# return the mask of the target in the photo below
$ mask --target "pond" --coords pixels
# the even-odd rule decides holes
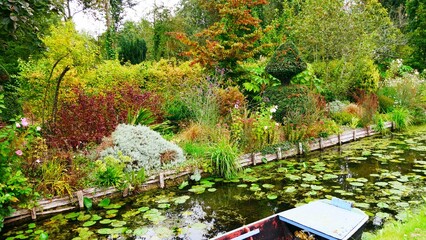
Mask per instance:
[[[321,152],[313,152],[305,156],[278,161],[245,169],[238,178],[226,181],[219,178],[206,178],[199,181],[165,190],[153,190],[130,198],[115,200],[104,199],[98,207],[97,203],[92,210],[60,214],[48,219],[4,230],[0,239],[38,239],[41,233],[47,233],[50,239],[207,239],[246,224],[316,199],[328,198],[334,196],[353,201],[357,207],[366,212],[370,217],[367,232],[380,226],[384,220],[390,218],[405,219],[404,210],[423,203],[422,196],[426,196],[425,175],[426,177],[426,127],[412,129],[409,133],[364,139],[339,147],[331,148]]]

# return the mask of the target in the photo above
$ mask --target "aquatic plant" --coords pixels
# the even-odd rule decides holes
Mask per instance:
[[[162,138],[160,134],[145,126],[137,125],[139,126],[133,126],[122,124],[120,124],[112,134],[114,146],[107,149],[101,152],[102,156],[112,155],[118,157],[120,151],[124,155],[128,156],[133,160],[126,163],[126,171],[137,171],[143,168],[147,171],[158,169],[165,165],[175,165],[186,160],[181,149],[176,144],[169,142]]]
[[[214,173],[224,178],[229,179],[236,175],[240,168],[238,160],[238,153],[237,149],[225,140],[223,140],[214,146],[210,153],[211,159],[211,164],[213,168]]]

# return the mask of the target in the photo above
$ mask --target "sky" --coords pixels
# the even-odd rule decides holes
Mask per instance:
[[[125,14],[123,21],[129,20],[134,21],[138,21],[142,18],[148,18],[151,11],[152,11],[154,4],[160,6],[164,4],[164,6],[172,8],[176,6],[179,2],[179,0],[135,0],[134,2],[138,4],[132,9],[126,9]],[[104,32],[106,28],[103,22],[95,19],[90,13],[79,12],[73,16],[73,21],[75,22],[77,30],[82,32],[86,32],[93,36],[98,36]],[[72,9],[76,10],[79,9],[75,2],[72,2]]]

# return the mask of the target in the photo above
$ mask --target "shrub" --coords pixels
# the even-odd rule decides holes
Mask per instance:
[[[376,114],[379,105],[377,95],[373,94],[374,93],[369,93],[363,90],[358,90],[354,96],[358,106],[361,106],[361,116],[360,118],[362,126],[366,126],[370,125],[373,121],[374,115]]]
[[[194,117],[188,106],[181,100],[179,99],[175,99],[172,101],[170,101],[166,103],[165,108],[165,118],[170,121],[174,125],[179,125],[179,123],[186,121],[188,121]]]
[[[234,108],[243,107],[246,105],[246,101],[245,97],[237,87],[228,87],[224,89],[220,87],[217,91],[217,96],[219,108],[219,112],[222,117],[225,117],[229,115]]]
[[[227,141],[225,140],[220,142],[214,146],[210,153],[211,158],[211,162],[213,169],[214,173],[221,177],[228,179],[235,177],[239,171],[240,167],[238,160],[238,150]]]
[[[136,90],[129,86],[124,86],[118,90],[105,93],[105,95],[89,95],[78,89],[74,90],[78,96],[76,102],[67,102],[63,103],[58,113],[57,120],[49,124],[49,131],[47,136],[48,144],[54,147],[66,149],[80,148],[90,142],[100,143],[105,136],[109,136],[118,124],[126,122],[129,114],[134,114],[141,107],[148,109],[155,117],[157,122],[161,120],[162,114],[160,109],[161,101],[157,96],[150,93],[143,93],[139,90]]]
[[[299,52],[297,48],[293,42],[288,41],[278,47],[274,53],[274,54],[268,63],[266,67],[266,72],[267,72],[276,78],[280,80],[282,84],[288,84],[293,76],[295,76],[300,73],[304,71],[307,67],[306,63],[302,60]]]
[[[124,170],[127,164],[133,160],[129,157],[125,156],[118,151],[116,158],[111,155],[106,156],[101,160],[96,160],[96,167],[94,175],[95,179],[95,184],[102,187],[116,186],[117,187],[123,183],[124,176]]]
[[[119,156],[120,153],[131,158],[131,162],[127,163],[126,168],[127,171],[137,171],[143,168],[147,171],[160,169],[164,165],[175,165],[184,161],[185,159],[182,150],[176,145],[163,139],[160,134],[145,126],[137,125],[139,126],[133,126],[122,124],[120,124],[112,134],[113,142],[114,146],[102,151],[101,155],[104,156],[111,155],[115,157]]]
[[[267,106],[277,106],[277,111],[273,114],[273,118],[276,122],[283,123],[290,123],[298,125],[303,123],[309,125],[309,123],[316,121],[323,115],[325,107],[325,103],[321,97],[310,92],[306,87],[295,85],[282,86],[271,88],[266,91],[264,95],[264,100]]]
[[[331,115],[331,117],[334,121],[340,125],[349,125],[351,122],[354,115],[348,112],[343,111],[341,112],[337,112]]]

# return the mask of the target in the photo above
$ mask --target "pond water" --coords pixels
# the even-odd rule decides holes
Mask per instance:
[[[426,127],[412,129],[409,133],[364,139],[339,147],[331,148],[321,152],[313,152],[304,157],[291,158],[245,169],[238,178],[228,181],[218,178],[209,178],[194,182],[180,189],[176,187],[166,190],[153,190],[130,198],[110,201],[106,198],[100,206],[95,205],[93,210],[60,214],[48,219],[4,230],[0,239],[39,239],[41,234],[46,232],[51,239],[207,239],[246,224],[316,199],[328,198],[334,196],[353,201],[356,206],[370,215],[367,232],[380,226],[384,220],[390,218],[405,219],[404,210],[411,208],[423,203],[422,196],[426,196]]]

